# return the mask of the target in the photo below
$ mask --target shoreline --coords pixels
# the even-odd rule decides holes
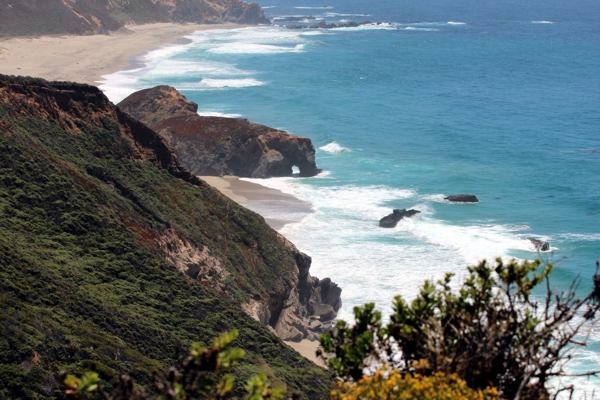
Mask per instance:
[[[286,224],[299,222],[304,217],[313,212],[310,203],[306,202],[291,195],[287,194],[275,189],[269,188],[258,183],[245,181],[236,176],[198,176],[198,177],[217,189],[223,194],[239,204],[259,214],[264,217],[267,224],[277,231],[281,230]],[[286,216],[293,213],[293,216]]]
[[[236,29],[248,27],[247,25],[229,24],[193,24],[153,23],[127,27],[127,31],[117,31],[107,35],[76,36],[66,35],[30,37],[17,37],[0,39],[0,73],[5,74],[37,77],[52,81],[69,81],[99,86],[104,76],[121,71],[144,67],[143,56],[148,52],[163,46],[192,43],[185,36],[198,31],[222,29]],[[269,226],[278,231],[288,224],[298,222],[305,216],[313,212],[310,204],[286,193],[232,176],[219,177],[213,176],[201,176],[201,178],[237,203],[262,215]],[[300,342],[284,342],[304,357],[321,367],[326,367],[324,361],[316,357],[315,352],[319,345],[318,341],[304,340]],[[296,218],[284,218],[287,212],[292,212]]]
[[[266,202],[268,207],[273,207],[273,203],[286,204],[291,208],[297,208],[306,209],[310,212],[313,212],[309,203],[290,195],[274,189],[252,182],[245,181],[236,176],[197,176],[232,200],[245,207],[258,213],[265,218],[265,222],[275,230],[279,232],[285,225],[299,221],[280,218],[273,218],[260,212],[261,210],[255,206],[262,202]],[[320,344],[318,341],[311,341],[306,338],[299,342],[283,341],[301,355],[311,361],[318,366],[328,369],[325,361],[316,356],[316,351]]]
[[[151,50],[172,44],[183,44],[186,36],[198,31],[222,29],[237,29],[249,26],[231,23],[223,24],[196,24],[153,23],[129,26],[126,30],[119,30],[106,35],[74,36],[66,35],[58,36],[16,37],[0,39],[0,74],[17,75],[37,77],[52,81],[69,81],[89,84],[95,86],[102,80],[102,76],[129,69],[135,68],[141,64],[143,55]]]

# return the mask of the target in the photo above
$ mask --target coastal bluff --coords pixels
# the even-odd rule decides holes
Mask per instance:
[[[197,114],[198,105],[188,100],[173,87],[163,85],[133,93],[118,104],[119,108],[158,132],[173,148],[183,166],[196,175],[218,176],[233,175],[241,177],[260,178],[291,176],[293,172],[293,167],[297,166],[302,177],[314,176],[322,171],[316,167],[314,146],[309,138],[294,135],[262,125],[253,123],[246,119],[202,116]]]
[[[256,3],[246,3],[241,0],[48,0],[41,1],[13,0],[0,6],[0,37],[61,34],[89,35],[94,34],[105,34],[122,29],[127,25],[161,22],[211,24],[218,24],[230,22],[247,25],[270,24],[261,7]]]
[[[163,371],[173,364],[177,346],[199,341],[207,343],[218,333],[235,328],[240,331],[240,343],[250,357],[239,368],[248,369],[266,365],[291,389],[304,391],[309,398],[325,398],[329,380],[326,374],[278,340],[315,339],[322,328],[313,321],[333,317],[339,306],[341,289],[330,280],[310,276],[311,259],[266,224],[263,217],[235,203],[185,169],[164,138],[111,103],[97,87],[82,84],[0,75],[0,291],[0,319],[6,321],[0,339],[5,345],[0,365],[17,369],[26,364],[34,367],[20,373],[11,398],[21,398],[21,387],[51,397],[57,383],[44,378],[96,362],[102,379],[108,380],[114,371],[137,370],[140,382],[150,382],[153,370]]]

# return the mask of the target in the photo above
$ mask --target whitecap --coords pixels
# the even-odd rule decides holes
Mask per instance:
[[[394,30],[398,28],[395,24],[389,23],[383,22],[385,23],[377,23],[363,24],[356,27],[347,27],[333,28],[333,30],[338,31],[348,31],[371,30]]]
[[[241,114],[225,113],[220,112],[211,110],[201,110],[196,113],[201,116],[217,117],[234,118],[239,118],[243,116]]]
[[[567,234],[562,234],[557,236],[557,238],[568,241],[600,241],[600,234],[587,234],[569,233],[565,233]]]
[[[350,149],[343,147],[336,142],[335,141],[326,145],[319,147],[319,149],[332,154],[341,154],[339,153],[350,151]]]
[[[316,6],[317,7],[311,6],[296,6],[295,9],[333,9],[333,7],[331,6],[320,6],[322,7]]]
[[[537,24],[554,24],[554,22],[552,21],[542,20],[538,20],[540,21],[532,21],[532,23]]]
[[[258,86],[264,85],[267,83],[250,78],[246,79],[223,79],[203,78],[199,83],[193,84],[185,84],[178,85],[178,88],[186,90],[210,89],[233,88],[240,88]]]
[[[290,52],[297,52],[302,51],[303,48],[301,44],[291,47],[279,46],[255,43],[249,43],[236,42],[232,43],[227,43],[214,48],[208,49],[207,52],[217,54],[276,54]]]
[[[341,13],[327,12],[324,14],[326,18],[327,17],[331,18],[332,17],[359,17],[372,16],[369,14],[349,14]]]
[[[439,29],[431,28],[422,28],[409,26],[407,27],[401,28],[402,30],[417,31],[439,31]]]
[[[452,25],[466,25],[466,23],[464,22],[460,22],[448,21],[447,24]]]
[[[447,201],[443,198],[447,197],[443,194],[429,194],[431,195],[426,195],[422,196],[423,200],[428,201],[443,203],[444,203]]]

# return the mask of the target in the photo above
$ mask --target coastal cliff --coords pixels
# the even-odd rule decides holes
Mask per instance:
[[[138,370],[141,382],[150,381],[152,369],[163,370],[174,361],[176,346],[197,341],[207,342],[217,333],[235,327],[241,331],[240,343],[250,355],[248,363],[269,366],[272,374],[293,389],[300,389],[310,398],[320,398],[327,393],[328,376],[285,346],[268,331],[290,341],[316,337],[311,320],[332,318],[336,315],[322,311],[339,308],[341,290],[329,280],[309,276],[310,258],[267,225],[263,218],[230,200],[182,167],[166,140],[151,129],[116,107],[95,86],[0,75],[0,319],[6,322],[0,334],[0,364],[17,374],[8,392],[19,395],[26,389],[51,397],[57,392],[57,370],[66,367],[75,373],[94,362],[103,378],[113,376],[117,371]],[[251,374],[255,367],[245,363],[238,368],[242,377]]]
[[[183,165],[195,175],[234,175],[242,177],[261,178],[291,176],[295,165],[299,168],[300,176],[309,177],[317,174],[322,171],[316,167],[315,150],[309,138],[290,135],[288,133],[250,122],[246,119],[202,116],[197,115],[198,105],[189,101],[173,87],[163,85],[135,92],[118,104],[119,108],[143,122],[156,131],[169,142]]]
[[[260,6],[253,2],[248,4],[240,0],[46,0],[42,1],[14,0],[0,6],[0,36],[13,36],[59,34],[91,34],[106,33],[120,29],[125,25],[158,22],[194,23],[215,24],[227,22],[253,25],[270,23]]]

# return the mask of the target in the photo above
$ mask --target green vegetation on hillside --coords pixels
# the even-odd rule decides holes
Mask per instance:
[[[104,384],[119,372],[136,370],[138,383],[151,383],[153,369],[163,373],[177,358],[177,349],[198,341],[207,343],[221,332],[237,328],[241,335],[234,345],[246,349],[247,356],[234,371],[242,381],[264,369],[275,384],[284,384],[292,390],[301,389],[309,398],[324,398],[331,380],[327,374],[281,343],[278,339],[241,311],[238,303],[252,296],[259,298],[277,289],[295,265],[291,256],[259,216],[242,208],[210,189],[196,187],[147,162],[134,161],[131,156],[133,144],[120,134],[118,123],[107,114],[100,117],[102,126],[97,126],[75,117],[64,121],[79,133],[67,132],[55,117],[28,105],[0,102],[0,399],[33,399],[61,396],[57,375],[64,369],[79,375],[91,369],[93,363]],[[221,259],[231,275],[225,284],[237,299],[216,292],[185,275],[168,262],[155,240],[170,229],[200,249],[206,246]]]

